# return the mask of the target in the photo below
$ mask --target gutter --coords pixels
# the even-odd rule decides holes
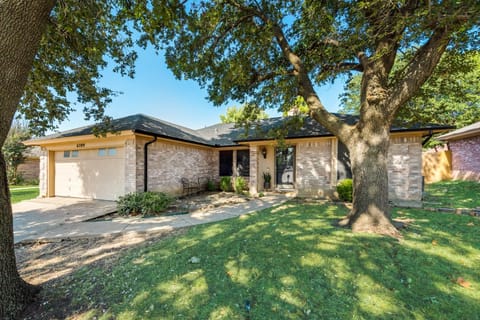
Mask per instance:
[[[148,141],[144,146],[144,192],[147,192],[148,190],[148,146],[153,143],[157,141],[157,136],[154,136],[152,140]]]

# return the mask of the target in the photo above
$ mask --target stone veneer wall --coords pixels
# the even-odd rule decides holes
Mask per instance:
[[[204,148],[159,141],[148,146],[148,190],[163,192],[174,195],[178,195],[182,193],[183,189],[180,179],[184,177],[189,179],[208,178],[218,181],[218,151]],[[138,139],[137,144],[136,160],[137,166],[137,190],[143,190],[144,166],[143,146],[148,140],[145,141]]]
[[[332,139],[317,141],[309,142],[301,142],[296,144],[296,188],[299,196],[311,196],[328,197],[332,195],[332,172],[334,158],[332,154]]]
[[[389,197],[389,200],[396,204],[419,205],[422,198],[422,139],[418,136],[412,136],[408,137],[391,137],[388,159]]]
[[[475,137],[473,137],[450,141],[449,146],[452,153],[452,175],[454,179],[469,180],[473,180],[480,181],[480,135]]]

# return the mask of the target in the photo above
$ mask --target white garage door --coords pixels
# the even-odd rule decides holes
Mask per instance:
[[[120,196],[124,195],[124,152],[123,148],[101,148],[103,149],[85,150],[68,150],[55,153],[55,195],[59,196],[88,198],[110,200],[115,200]]]

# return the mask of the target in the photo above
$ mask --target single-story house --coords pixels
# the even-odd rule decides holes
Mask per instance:
[[[448,133],[440,136],[437,139],[448,142],[448,146],[451,151],[452,161],[452,178],[456,180],[473,180],[480,181],[480,122],[475,123],[470,125]]]
[[[41,146],[42,152],[40,159],[40,195],[46,197],[63,196],[114,200],[127,193],[144,190],[165,192],[171,194],[182,194],[181,178],[195,179],[203,177],[218,181],[220,176],[244,176],[249,184],[250,193],[257,194],[264,189],[263,173],[269,172],[272,177],[272,189],[289,190],[301,196],[327,197],[332,195],[339,180],[351,176],[346,148],[338,139],[311,118],[305,118],[301,126],[284,131],[284,147],[279,147],[276,139],[266,133],[282,126],[287,119],[278,117],[262,120],[247,131],[232,124],[218,124],[200,129],[194,130],[141,114],[137,114],[111,121],[116,133],[97,138],[93,133],[94,126],[87,126],[28,141],[24,144]],[[389,196],[391,201],[419,203],[422,196],[422,139],[437,132],[442,132],[450,127],[431,125],[427,126],[392,127],[389,154]],[[338,114],[345,121],[352,124],[359,120],[355,116]]]

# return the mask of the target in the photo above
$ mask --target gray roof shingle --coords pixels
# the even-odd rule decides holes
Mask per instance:
[[[138,133],[209,146],[234,146],[239,142],[243,142],[261,140],[270,140],[275,138],[274,132],[281,129],[285,138],[297,138],[331,136],[333,135],[316,121],[308,117],[303,118],[301,125],[296,124],[293,117],[286,118],[278,117],[266,119],[250,125],[248,129],[244,127],[238,127],[234,124],[218,124],[203,128],[198,130],[194,130],[152,117],[141,114],[137,114],[113,120],[111,122],[111,128],[116,131],[122,131],[129,130]],[[70,137],[93,134],[95,125],[89,125],[39,138],[38,141],[65,137]],[[450,129],[453,127],[432,124],[426,125],[397,125],[391,127],[392,132],[428,130],[443,130]],[[349,124],[353,124],[359,120],[357,116],[341,114],[335,114]]]

